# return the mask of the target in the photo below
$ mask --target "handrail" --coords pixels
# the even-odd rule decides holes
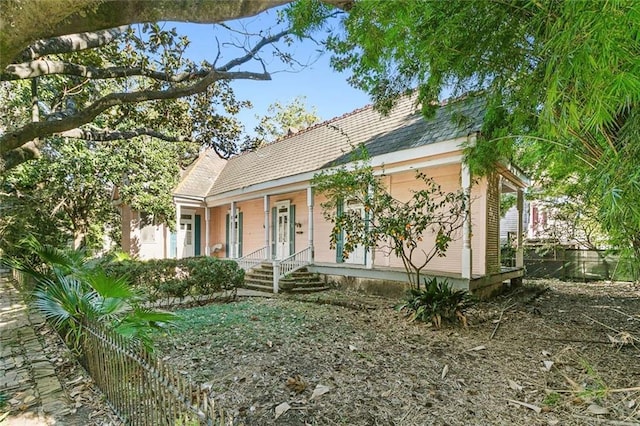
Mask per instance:
[[[280,267],[279,273],[279,278],[283,278],[288,274],[306,266],[311,263],[311,247],[308,247],[290,256],[279,261]]]
[[[264,261],[268,259],[269,246],[264,246],[236,260],[239,267],[246,271],[254,268]]]

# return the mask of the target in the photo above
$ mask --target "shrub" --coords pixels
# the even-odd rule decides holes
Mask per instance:
[[[35,285],[33,292],[33,304],[54,326],[73,350],[81,351],[81,340],[85,333],[85,327],[88,323],[102,325],[112,329],[125,338],[143,343],[148,349],[152,349],[151,330],[178,319],[174,314],[148,309],[142,306],[137,295],[130,287],[126,279],[120,275],[108,275],[104,269],[106,262],[101,262],[88,258],[83,251],[57,248],[40,244],[35,238],[27,238],[22,243],[25,250],[36,255],[40,262],[27,263],[15,258],[10,266],[34,279]]]
[[[465,310],[472,304],[472,298],[466,291],[453,289],[446,280],[440,282],[436,277],[429,280],[424,280],[424,289],[413,289],[409,290],[406,300],[403,304],[398,307],[398,310],[406,310],[411,321],[420,321],[433,324],[437,328],[441,327],[442,320],[453,320],[457,318],[466,328],[467,323],[465,314]]]
[[[194,257],[182,259],[165,259],[142,261],[135,261],[129,260],[110,265],[108,269],[110,274],[127,276],[133,287],[143,292],[148,300],[152,301],[164,298],[183,298],[187,296],[209,295],[217,292],[234,290],[243,284],[244,276],[244,271],[238,267],[236,262],[228,260],[222,260],[210,257]]]

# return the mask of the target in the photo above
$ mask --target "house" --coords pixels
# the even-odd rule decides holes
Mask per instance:
[[[450,246],[446,256],[432,259],[426,275],[445,277],[457,287],[480,293],[490,292],[506,280],[520,280],[523,274],[521,251],[515,268],[500,268],[500,197],[502,192],[514,192],[518,200],[518,236],[522,235],[522,192],[527,180],[514,166],[496,163],[495,173],[487,177],[472,177],[463,157],[463,147],[475,142],[480,133],[485,111],[483,98],[469,97],[441,105],[432,119],[424,119],[412,96],[401,99],[388,115],[382,116],[370,106],[349,113],[288,136],[255,151],[242,154],[225,161],[218,158],[213,152],[205,151],[185,174],[173,194],[177,212],[175,237],[155,229],[155,242],[133,227],[130,231],[140,239],[140,257],[148,258],[147,250],[155,255],[184,257],[202,255],[236,259],[242,267],[249,270],[267,259],[274,267],[273,290],[278,292],[278,278],[303,265],[311,272],[345,283],[375,287],[382,283],[400,283],[406,280],[401,260],[377,247],[361,247],[344,261],[329,245],[331,224],[324,219],[320,206],[323,198],[315,193],[310,181],[318,171],[348,163],[352,147],[363,144],[367,149],[372,165],[395,198],[408,197],[417,184],[415,171],[419,170],[431,177],[447,191],[463,189],[472,199],[461,234]],[[123,238],[123,249],[130,249]]]

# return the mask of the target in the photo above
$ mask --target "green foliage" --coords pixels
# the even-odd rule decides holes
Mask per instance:
[[[331,248],[336,248],[339,241],[342,245],[342,256],[347,259],[357,246],[386,248],[402,260],[410,283],[415,289],[420,287],[420,273],[435,256],[444,257],[450,244],[458,235],[468,200],[462,191],[446,192],[431,178],[418,170],[411,196],[408,200],[400,200],[393,197],[369,165],[366,151],[362,148],[354,152],[354,161],[351,165],[323,171],[315,175],[312,182],[316,192],[325,196],[328,200],[321,204],[324,217],[333,224],[330,240]],[[364,219],[359,211],[345,208],[345,202],[363,206],[365,214]]]
[[[344,31],[332,31],[327,44],[334,53],[332,64],[338,71],[351,71],[349,82],[369,93],[380,110],[388,111],[400,95],[416,88],[425,114],[433,113],[432,104],[443,94],[460,95],[480,90],[487,99],[487,111],[482,137],[466,151],[473,174],[483,174],[492,170],[496,161],[513,161],[523,166],[539,185],[558,194],[584,194],[585,207],[608,235],[611,244],[633,255],[636,269],[640,271],[640,121],[640,37],[640,3],[634,0],[607,2],[554,1],[517,2],[451,0],[414,2],[363,0],[354,3],[343,23]],[[300,3],[299,19],[313,15],[313,1]],[[318,26],[317,19],[308,18],[310,29]]]
[[[305,104],[306,97],[302,96],[297,96],[293,100],[286,104],[278,102],[269,105],[266,116],[260,117],[256,116],[259,122],[255,129],[257,135],[257,139],[263,144],[271,142],[279,138],[287,135],[290,129],[295,129],[294,131],[302,130],[315,124],[320,122],[320,118],[315,107],[310,108]]]
[[[146,300],[153,301],[164,298],[207,295],[222,291],[234,291],[244,283],[244,271],[233,261],[202,256],[182,259],[166,259],[142,261],[129,260],[110,264],[106,269],[109,276],[126,276],[133,287],[143,294]]]
[[[438,328],[441,326],[443,319],[448,320],[459,320],[465,327],[467,323],[465,314],[465,310],[472,305],[472,300],[470,295],[466,291],[453,289],[446,280],[440,282],[436,277],[424,281],[424,289],[410,289],[407,296],[404,304],[398,306],[397,310],[406,310],[408,315],[412,321],[419,321],[427,323],[431,323]]]
[[[560,394],[556,392],[549,392],[545,397],[543,401],[543,404],[547,406],[555,406],[559,404],[561,402],[562,398]]]
[[[66,143],[57,140],[50,143],[42,158],[16,168],[0,177],[0,202],[3,212],[0,222],[0,247],[10,255],[19,254],[20,250],[16,245],[25,234],[37,235],[42,242],[56,246],[64,246],[68,241],[72,241],[75,247],[85,246],[91,249],[101,249],[104,226],[117,226],[117,213],[110,201],[111,193],[110,189],[111,175],[106,169],[112,160],[105,150],[91,150],[84,142],[74,141]],[[103,224],[94,228],[93,224]]]
[[[509,193],[503,193],[502,195],[501,193],[500,206],[500,213],[502,218],[504,218],[508,210],[515,206],[517,202],[517,196],[513,194]]]
[[[141,342],[148,349],[152,349],[151,330],[172,322],[177,318],[174,314],[147,309],[140,304],[141,298],[132,290],[125,276],[108,275],[99,261],[88,259],[82,251],[60,250],[53,247],[40,244],[36,239],[26,239],[23,245],[24,249],[32,251],[39,259],[39,264],[31,265],[19,259],[12,262],[14,268],[33,277],[36,283],[34,293],[34,304],[42,313],[61,333],[72,348],[79,350],[84,331],[83,326],[88,323],[98,323],[110,327],[125,338]]]

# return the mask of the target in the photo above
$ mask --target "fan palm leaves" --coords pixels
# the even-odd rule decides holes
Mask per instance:
[[[41,244],[33,238],[29,238],[24,241],[23,246],[37,256],[38,262],[13,261],[11,266],[34,278],[36,285],[33,294],[35,298],[34,305],[61,333],[72,346],[77,345],[85,323],[97,323],[111,327],[118,333],[129,339],[139,341],[151,350],[150,330],[175,321],[176,316],[170,313],[150,310],[140,306],[141,299],[131,288],[126,276],[111,277],[104,270],[100,261],[88,258],[82,250],[65,250]]]

